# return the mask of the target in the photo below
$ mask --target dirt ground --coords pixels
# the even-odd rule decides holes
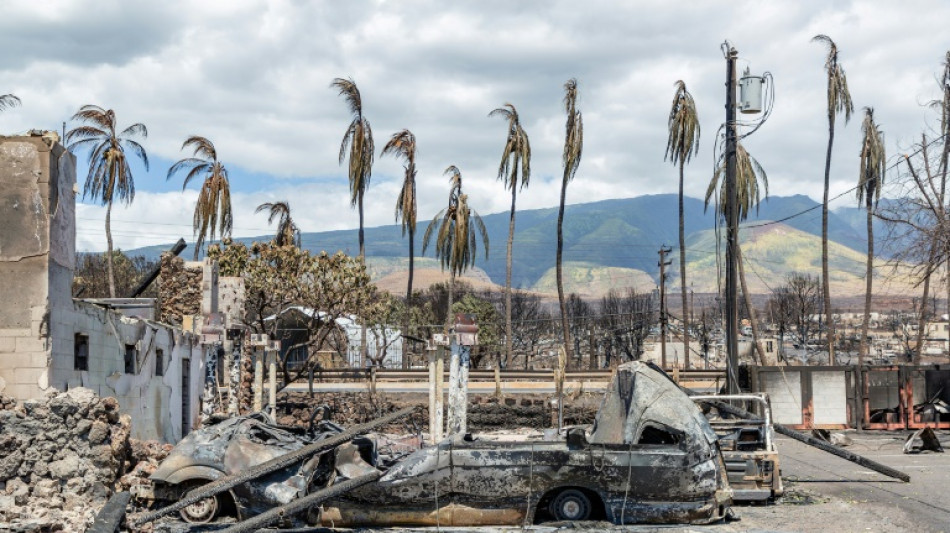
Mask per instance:
[[[896,481],[783,436],[777,439],[781,460],[782,475],[786,482],[786,496],[776,503],[766,505],[736,506],[734,510],[740,521],[706,526],[637,526],[618,527],[607,524],[572,524],[535,526],[526,530],[542,533],[561,531],[607,531],[721,533],[756,532],[883,532],[912,531],[916,533],[950,532],[950,498],[946,489],[950,484],[950,454],[931,453],[908,455],[901,453],[905,434],[897,433],[870,432],[866,433],[848,433],[854,442],[848,449],[909,473],[912,477],[910,484]],[[514,528],[440,528],[441,532],[516,532],[524,529]],[[945,448],[950,449],[950,433],[943,431],[937,434]],[[160,530],[180,532],[189,529],[167,525]],[[411,531],[437,531],[436,528],[418,528]],[[401,528],[376,531],[410,531]]]

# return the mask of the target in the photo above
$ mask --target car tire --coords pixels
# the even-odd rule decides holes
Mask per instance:
[[[185,521],[192,524],[206,524],[212,521],[217,516],[219,507],[218,496],[211,496],[179,510],[180,517]]]
[[[549,512],[556,521],[582,521],[590,519],[592,512],[592,505],[589,497],[581,491],[576,489],[568,489],[562,491],[556,495],[549,505]]]

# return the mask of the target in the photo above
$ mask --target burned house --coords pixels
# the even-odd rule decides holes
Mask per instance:
[[[72,284],[75,265],[75,201],[78,191],[74,157],[58,143],[55,134],[39,134],[0,138],[0,301],[5,303],[0,309],[0,394],[20,400],[38,398],[50,392],[86,387],[103,396],[117,397],[122,411],[132,416],[132,437],[173,442],[185,435],[196,419],[203,382],[202,348],[198,335],[152,320],[152,300],[84,300],[72,298]]]

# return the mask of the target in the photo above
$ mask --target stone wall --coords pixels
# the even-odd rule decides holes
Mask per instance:
[[[181,258],[166,252],[161,255],[161,269],[159,279],[159,300],[160,312],[159,321],[166,324],[182,326],[184,317],[199,315],[201,311],[202,295],[202,263],[186,262]]]
[[[42,399],[19,402],[0,397],[0,525],[0,530],[25,531],[84,531],[94,520],[95,514],[112,493],[118,480],[128,466],[130,417],[121,413],[116,398],[98,398],[91,390],[79,388],[65,393],[52,394]]]
[[[308,393],[283,393],[278,396],[278,419],[279,423],[306,425],[313,408],[327,403],[332,410],[331,420],[344,426],[364,423],[411,405],[418,405],[421,409],[412,417],[383,430],[394,433],[407,433],[428,432],[428,395],[415,393],[387,394],[378,393],[374,395],[367,392],[315,393],[312,399]],[[468,426],[472,432],[522,428],[542,429],[556,426],[556,412],[549,395],[521,395],[502,398],[485,395],[471,395],[468,409]],[[566,399],[565,425],[588,424],[593,423],[602,395],[581,394],[577,399]]]

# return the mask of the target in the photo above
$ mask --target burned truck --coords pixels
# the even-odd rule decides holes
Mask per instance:
[[[725,518],[733,498],[716,434],[695,404],[662,371],[637,361],[618,367],[591,428],[574,427],[547,437],[509,434],[490,437],[457,434],[433,446],[423,447],[400,458],[381,458],[372,435],[298,459],[293,463],[246,480],[224,471],[211,483],[229,490],[218,492],[215,500],[195,498],[211,493],[194,491],[176,507],[192,502],[191,519],[209,520],[209,507],[222,510],[221,497],[230,498],[239,519],[259,524],[260,501],[275,502],[265,514],[282,517],[299,512],[297,521],[336,526],[519,525],[554,520],[605,520],[616,524],[709,523]],[[165,492],[208,481],[215,475],[199,467],[223,463],[253,469],[261,463],[278,465],[281,453],[296,454],[345,436],[329,425],[296,434],[281,428],[270,441],[259,437],[253,445],[238,442],[263,429],[263,420],[257,420],[257,429],[234,431],[231,438],[243,451],[217,453],[224,461],[203,454],[193,443],[186,454],[173,454],[166,461],[176,460],[175,468],[160,467],[154,476]],[[324,499],[313,498],[333,487],[364,479],[372,481]],[[207,443],[219,450],[233,445],[215,440]],[[302,502],[320,501],[320,505],[300,506]],[[182,473],[189,467],[196,475],[192,478]],[[243,456],[252,449],[259,457]],[[233,483],[222,483],[230,475]]]

